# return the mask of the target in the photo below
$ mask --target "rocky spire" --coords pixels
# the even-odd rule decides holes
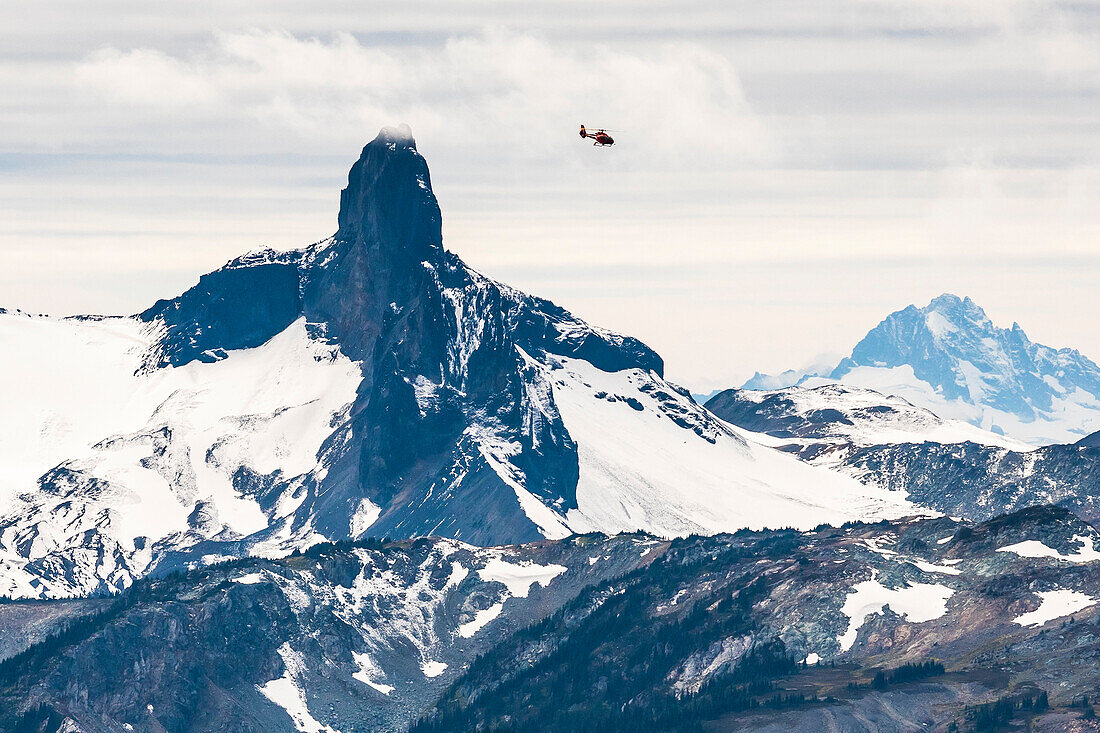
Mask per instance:
[[[441,216],[438,204],[432,191],[427,163],[418,152],[409,126],[404,124],[397,127],[383,127],[373,141],[364,147],[360,157],[349,172],[348,185],[342,192],[336,240],[352,244],[362,244],[388,255],[406,255],[414,260],[435,259],[442,250]]]

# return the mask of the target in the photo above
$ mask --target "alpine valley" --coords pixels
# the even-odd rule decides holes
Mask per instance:
[[[981,730],[1027,725],[1033,730],[1098,730],[1090,702],[1100,689],[1100,480],[1100,368],[1077,352],[1032,344],[1018,327],[998,331],[973,302],[946,295],[889,316],[829,374],[766,378],[715,395],[703,406],[663,376],[662,358],[643,343],[587,324],[551,302],[516,291],[473,270],[443,247],[440,210],[410,129],[384,128],[350,169],[334,236],[294,251],[251,251],[135,316],[57,318],[0,310],[0,379],[6,386],[0,425],[0,731],[444,731],[737,730],[852,731]]]

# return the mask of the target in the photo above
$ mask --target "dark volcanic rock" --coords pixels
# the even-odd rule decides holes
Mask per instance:
[[[1100,431],[1097,431],[1083,438],[1074,444],[1078,446],[1100,448]]]
[[[152,355],[151,368],[184,364],[194,360],[213,361],[223,357],[227,350],[259,346],[284,329],[300,315],[301,307],[297,267],[289,264],[266,263],[248,267],[228,267],[202,276],[198,284],[176,299],[159,301],[140,315],[143,320],[163,323],[167,329],[160,352]]]

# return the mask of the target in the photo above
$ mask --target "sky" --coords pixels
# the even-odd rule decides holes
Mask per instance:
[[[6,0],[0,6],[0,307],[50,313],[133,313],[185,289],[236,254],[259,247],[292,248],[334,233],[340,190],[359,151],[385,125],[409,123],[429,164],[443,214],[445,246],[491,277],[553,300],[592,323],[639,337],[662,353],[669,377],[700,392],[737,385],[752,375],[838,359],[888,313],[946,292],[971,296],[1002,327],[1018,322],[1035,341],[1100,356],[1100,3],[1003,0],[551,1],[306,2]],[[616,129],[614,148],[594,148],[576,135],[579,123]]]

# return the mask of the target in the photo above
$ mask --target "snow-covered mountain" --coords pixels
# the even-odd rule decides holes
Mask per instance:
[[[971,300],[944,293],[923,308],[911,306],[890,315],[876,327],[830,373],[798,374],[796,382],[804,387],[836,382],[899,396],[944,418],[963,420],[981,428],[1033,444],[1070,443],[1100,428],[1100,367],[1076,350],[1052,348],[1031,342],[1017,323],[1009,329],[996,328],[982,309]],[[768,382],[767,378],[757,374],[752,384]]]
[[[915,406],[903,398],[840,384],[833,383],[811,388],[794,386],[776,390],[729,389],[707,400],[706,408],[722,419],[746,431],[747,438],[779,447],[813,462],[834,464],[857,448],[904,443],[932,443],[947,444],[968,442],[999,447],[1021,452],[1030,450],[1031,446],[985,430],[965,422],[941,418],[929,410]],[[765,442],[760,435],[768,436],[775,440]]]
[[[550,302],[518,292],[478,274],[442,247],[441,217],[427,170],[408,129],[386,128],[364,149],[342,194],[336,235],[300,250],[251,252],[200,278],[196,286],[131,318],[52,318],[0,313],[0,382],[14,387],[0,419],[0,596],[69,596],[121,589],[143,574],[248,554],[275,555],[325,540],[434,535],[485,545],[562,537],[574,531],[644,530],[665,536],[897,516],[915,511],[902,494],[868,486],[745,439],[663,378],[661,358],[639,341],[590,326]]]

